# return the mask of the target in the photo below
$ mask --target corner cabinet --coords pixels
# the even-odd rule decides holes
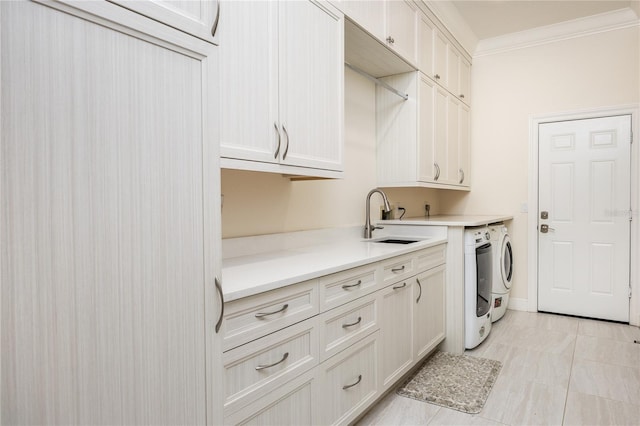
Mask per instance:
[[[0,252],[2,305],[1,338],[2,345],[1,424],[220,424],[222,420],[222,342],[214,327],[223,306],[215,285],[220,272],[220,207],[216,46],[109,2],[20,2],[0,2],[2,122],[0,191],[2,195]]]
[[[344,85],[344,16],[328,2],[305,1],[256,2],[222,1],[220,5],[220,21],[219,25],[221,76],[221,167],[307,176],[328,177],[342,177],[343,167]]]

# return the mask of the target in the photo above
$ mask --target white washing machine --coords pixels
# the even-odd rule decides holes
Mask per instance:
[[[510,290],[511,290],[513,274],[513,256],[511,242],[507,227],[502,223],[493,224],[488,227],[491,234],[491,242],[494,249],[494,267],[492,291],[492,314],[491,318],[493,322],[497,321],[503,317],[508,306]]]
[[[471,349],[479,345],[488,335],[491,329],[492,295],[493,265],[493,249],[490,239],[490,232],[486,226],[479,228],[466,228],[464,237],[465,245],[464,279],[465,287],[465,348]]]

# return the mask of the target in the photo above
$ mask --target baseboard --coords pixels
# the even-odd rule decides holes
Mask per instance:
[[[508,309],[520,311],[528,311],[528,299],[520,298],[513,298],[513,297],[509,299],[508,308]]]

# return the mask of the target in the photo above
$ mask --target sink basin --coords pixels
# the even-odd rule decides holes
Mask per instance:
[[[375,239],[367,240],[363,241],[375,243],[396,244],[410,244],[425,240],[426,238],[410,236],[389,236],[385,237],[380,237]]]
[[[389,238],[387,239],[372,241],[378,243],[399,244],[409,244],[418,242],[418,240],[408,240],[404,239]]]

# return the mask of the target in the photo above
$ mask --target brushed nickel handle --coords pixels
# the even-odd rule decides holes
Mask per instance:
[[[288,304],[284,304],[282,308],[276,311],[264,313],[257,313],[255,314],[255,318],[261,318],[279,313],[283,312],[284,311],[288,308]]]
[[[359,286],[363,283],[362,282],[361,280],[358,280],[358,282],[354,284],[348,285],[343,285],[342,288],[346,290],[347,289]]]
[[[218,279],[216,277],[214,280],[216,289],[218,292],[220,296],[221,302],[221,309],[218,320],[215,327],[215,333],[217,334],[219,331],[221,327],[223,319],[224,313],[224,296],[222,290],[221,285]]]
[[[389,35],[386,39],[386,41],[390,44],[394,44],[395,42],[394,38],[393,38],[390,36]]]
[[[406,287],[406,283],[405,281],[402,285],[398,286],[394,286],[393,289],[394,290],[401,289]]]
[[[357,320],[355,322],[348,324],[344,324],[343,323],[342,328],[346,328],[354,326],[359,324],[362,320],[361,316],[360,315]]]
[[[416,278],[417,283],[419,287],[419,294],[416,300],[416,303],[420,303],[419,302],[421,298],[422,292],[422,287],[420,282],[418,278]]]
[[[280,360],[274,363],[266,365],[259,365],[255,367],[255,370],[259,371],[265,369],[276,366],[276,365],[280,364],[286,360],[288,358],[289,354],[287,351]]]
[[[287,140],[287,145],[285,149],[285,151],[283,155],[283,160],[287,158],[286,157],[288,152],[290,142],[288,133],[285,126],[283,124],[282,127]]]
[[[215,37],[216,34],[219,21],[220,11],[220,4],[221,0],[219,0],[215,3],[217,3],[217,9],[216,14],[213,25],[211,31],[212,37]]]
[[[550,231],[555,232],[555,229],[550,227],[546,224],[542,224],[541,226],[540,224],[540,232],[543,233],[547,233]]]
[[[356,382],[352,384],[343,386],[342,389],[345,390],[346,390],[357,385],[361,382],[362,378],[362,375],[360,374]]]
[[[397,268],[392,268],[391,271],[395,273],[401,272],[404,271],[405,267],[405,265],[401,266],[403,267]]]
[[[435,76],[434,76],[436,80],[439,80],[441,78],[439,74],[435,74]]]
[[[440,168],[438,164],[436,163],[434,163],[434,167],[436,168],[436,173],[434,177],[434,179],[436,182],[439,178],[440,174]]]
[[[462,100],[463,98],[464,100],[465,96],[464,94],[460,94],[459,96]]]
[[[276,123],[274,121],[274,128],[275,128],[278,135],[278,143],[277,148],[274,155],[274,159],[277,159],[281,146],[281,134]]]
[[[465,178],[465,174],[463,169],[459,169],[459,173],[461,174],[461,179],[460,177],[459,183],[461,184],[463,183]]]

